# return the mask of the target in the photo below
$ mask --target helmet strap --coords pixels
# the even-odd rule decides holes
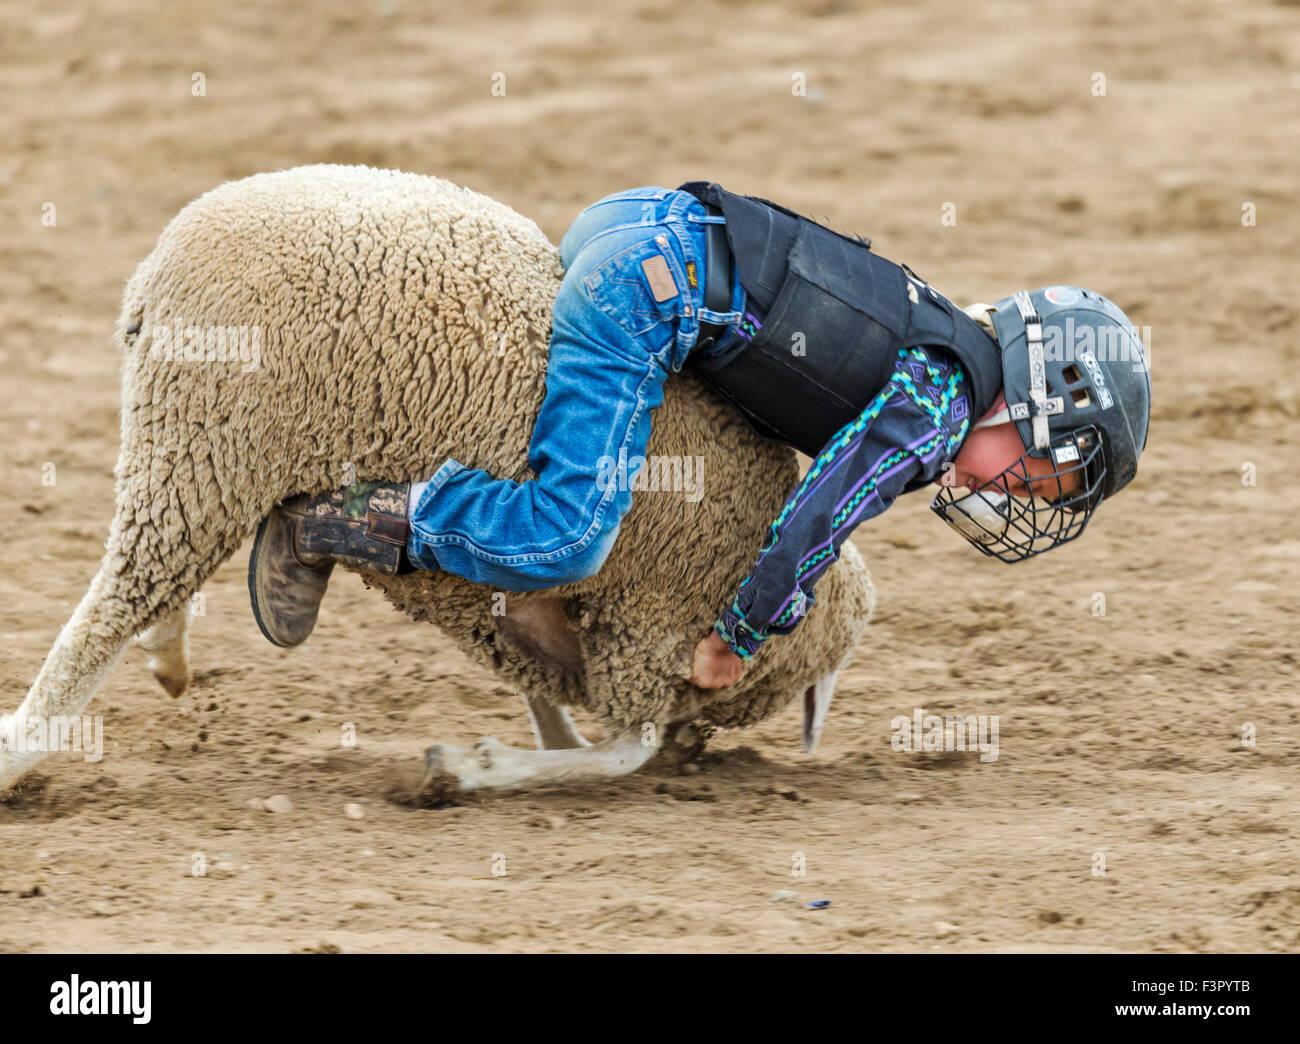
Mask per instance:
[[[1012,295],[1026,328],[1027,346],[1029,358],[1030,402],[1009,404],[1008,409],[1012,420],[1031,419],[1034,449],[1046,449],[1050,444],[1049,416],[1064,412],[1064,398],[1059,396],[1049,399],[1047,393],[1044,351],[1042,333],[1042,323],[1027,290],[1021,290]]]

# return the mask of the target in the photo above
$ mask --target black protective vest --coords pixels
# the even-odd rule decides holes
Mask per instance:
[[[723,212],[727,238],[743,289],[764,316],[753,340],[721,360],[689,356],[688,364],[741,412],[758,434],[787,443],[809,455],[816,455],[839,429],[857,417],[887,383],[899,349],[927,344],[951,350],[963,365],[973,389],[972,421],[990,409],[1002,384],[1001,351],[977,323],[909,270],[870,251],[870,241],[850,238],[766,200],[729,193],[713,182],[689,182],[678,187]]]

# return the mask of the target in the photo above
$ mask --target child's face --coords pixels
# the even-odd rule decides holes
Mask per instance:
[[[1003,480],[1012,495],[1027,498],[1033,496],[1054,500],[1078,492],[1083,486],[1083,473],[1081,468],[1064,474],[1059,481],[1054,477],[1055,467],[1049,458],[1025,457],[1025,448],[1015,423],[1003,423],[974,430],[969,433],[947,473],[938,480],[937,484],[964,487],[974,491],[1002,475],[1024,458],[1015,473],[1007,474]]]

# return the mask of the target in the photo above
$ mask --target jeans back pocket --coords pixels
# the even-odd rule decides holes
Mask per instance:
[[[681,305],[681,291],[667,258],[651,237],[631,244],[608,257],[587,274],[583,284],[591,301],[633,337],[642,337],[660,324],[673,322]]]

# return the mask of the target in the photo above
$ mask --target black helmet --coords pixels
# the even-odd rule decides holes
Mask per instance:
[[[1008,419],[1015,423],[1026,452],[1004,475],[967,497],[958,497],[949,486],[935,498],[932,508],[983,552],[1006,561],[1022,560],[1078,536],[1103,498],[1126,486],[1136,473],[1137,461],[1146,444],[1150,409],[1149,363],[1135,328],[1119,307],[1100,294],[1073,286],[1054,286],[1030,292],[1022,290],[992,306],[991,319],[1002,354],[1003,383]],[[1031,478],[1024,464],[1027,457],[1049,458],[1053,472]],[[1020,480],[1036,492],[1034,497],[1015,496],[1008,487],[1007,477]],[[1079,486],[1066,495],[1063,479],[1078,472]]]

